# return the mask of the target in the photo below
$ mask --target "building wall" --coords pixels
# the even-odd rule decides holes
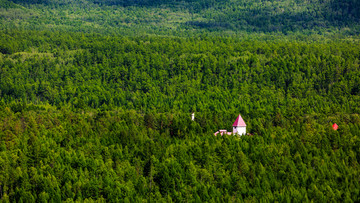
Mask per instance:
[[[236,134],[241,135],[245,135],[246,133],[246,127],[234,127],[233,129],[233,133]]]

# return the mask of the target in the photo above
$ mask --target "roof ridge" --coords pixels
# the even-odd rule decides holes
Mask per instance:
[[[235,121],[233,125],[233,127],[246,127],[246,124],[240,114],[239,115]]]

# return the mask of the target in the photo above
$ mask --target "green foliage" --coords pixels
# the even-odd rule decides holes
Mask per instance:
[[[114,109],[133,109],[145,115],[146,125],[153,129],[159,126],[154,119],[155,112],[199,112],[197,121],[211,131],[232,121],[239,112],[251,119],[260,119],[252,122],[256,130],[271,124],[282,128],[290,124],[292,120],[311,118],[320,115],[328,116],[341,112],[352,114],[359,110],[359,43],[344,41],[324,43],[283,42],[273,41],[269,42],[214,38],[188,38],[138,37],[132,38],[77,34],[63,34],[52,32],[14,31],[1,31],[1,38],[0,89],[3,100],[10,105],[13,111],[21,112],[27,103],[39,104],[44,103],[59,107],[66,105],[78,112],[96,109],[107,111]],[[165,125],[173,127],[171,132],[181,135],[181,126],[189,124],[183,122],[183,118],[175,114],[173,123]],[[20,102],[12,104],[13,100]],[[217,122],[208,122],[209,119]]]
[[[0,197],[2,202],[97,201],[177,201],[359,201],[359,130],[360,126],[359,67],[360,50],[359,42],[345,40],[320,43],[244,40],[214,37],[194,38],[106,36],[93,34],[34,31],[5,30],[0,32],[1,37],[0,50]],[[247,123],[248,135],[239,138],[231,136],[215,137],[212,133],[221,128],[231,129],[231,124],[240,112]],[[335,122],[339,124],[339,131],[332,130],[330,126]],[[191,112],[195,112],[195,122],[190,119]]]
[[[262,33],[268,33],[285,36],[298,34],[328,36],[359,36],[360,8],[359,0],[315,0],[309,1],[287,0],[267,0],[263,1],[249,0],[181,0],[130,0],[84,0],[80,1],[70,0],[65,1],[55,0],[13,0],[13,2],[6,0],[0,0],[0,28],[17,28],[31,30],[43,30],[70,31],[77,32],[130,35],[137,36],[147,34],[179,36],[209,35],[242,37],[246,35],[258,35]]]
[[[16,8],[21,7],[17,5],[11,1],[5,0],[0,0],[0,8],[8,9],[12,8]]]
[[[309,202],[358,202],[360,198],[359,172],[360,136],[360,83],[359,0],[313,0],[309,1],[287,0],[181,0],[136,0],[132,1],[118,0],[24,0],[0,0],[0,202],[175,202]],[[243,136],[213,136],[219,128],[229,130],[239,112],[246,121],[248,134]],[[336,122],[340,128],[335,132],[330,126]],[[195,121],[190,120],[191,112],[195,112]]]
[[[123,128],[136,121],[130,119],[128,110],[107,116],[98,111],[91,114],[74,113],[66,110],[56,110],[52,108],[40,111],[26,111],[22,113],[15,113],[4,107],[1,115],[2,121],[1,132],[7,132],[0,138],[6,142],[6,149],[0,153],[1,169],[2,197],[14,201],[25,199],[29,201],[50,201],[90,199],[112,201],[116,201],[127,198],[131,201],[139,200],[148,201],[163,199],[176,201],[193,200],[203,201],[235,199],[242,200],[275,200],[304,201],[308,200],[319,201],[344,201],[347,197],[357,201],[359,196],[357,179],[359,178],[358,168],[359,138],[346,132],[333,132],[329,129],[317,129],[313,132],[303,132],[301,136],[288,130],[269,127],[264,134],[251,136],[235,137],[215,137],[210,133],[199,133],[184,139],[172,138],[169,132],[162,135],[155,133],[145,125],[137,125],[137,133],[130,136],[126,134],[130,130],[114,129],[113,125],[122,123]],[[348,145],[336,149],[336,144],[329,140],[332,135],[343,137],[338,143]],[[343,196],[345,192],[350,194]]]

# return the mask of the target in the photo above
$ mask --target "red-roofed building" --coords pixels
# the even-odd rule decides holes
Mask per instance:
[[[240,114],[239,115],[235,121],[233,125],[233,133],[236,134],[241,135],[245,135],[246,133],[246,124]]]
[[[335,131],[338,129],[338,126],[335,122],[332,126]]]
[[[215,137],[218,134],[222,135],[226,134],[228,135],[235,134],[233,135],[237,134],[241,136],[241,135],[245,135],[246,133],[246,125],[240,114],[239,115],[235,121],[233,125],[233,132],[228,132],[225,130],[220,130],[214,133]]]

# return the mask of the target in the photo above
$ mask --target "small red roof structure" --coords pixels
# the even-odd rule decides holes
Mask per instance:
[[[240,114],[239,115],[235,121],[233,125],[233,127],[246,127],[246,125]]]
[[[332,126],[335,131],[338,129],[338,126],[335,122]]]
[[[220,134],[221,136],[226,135],[230,135],[234,133],[230,132],[227,132],[227,130],[220,130],[214,133],[215,136],[217,136],[217,134]]]

